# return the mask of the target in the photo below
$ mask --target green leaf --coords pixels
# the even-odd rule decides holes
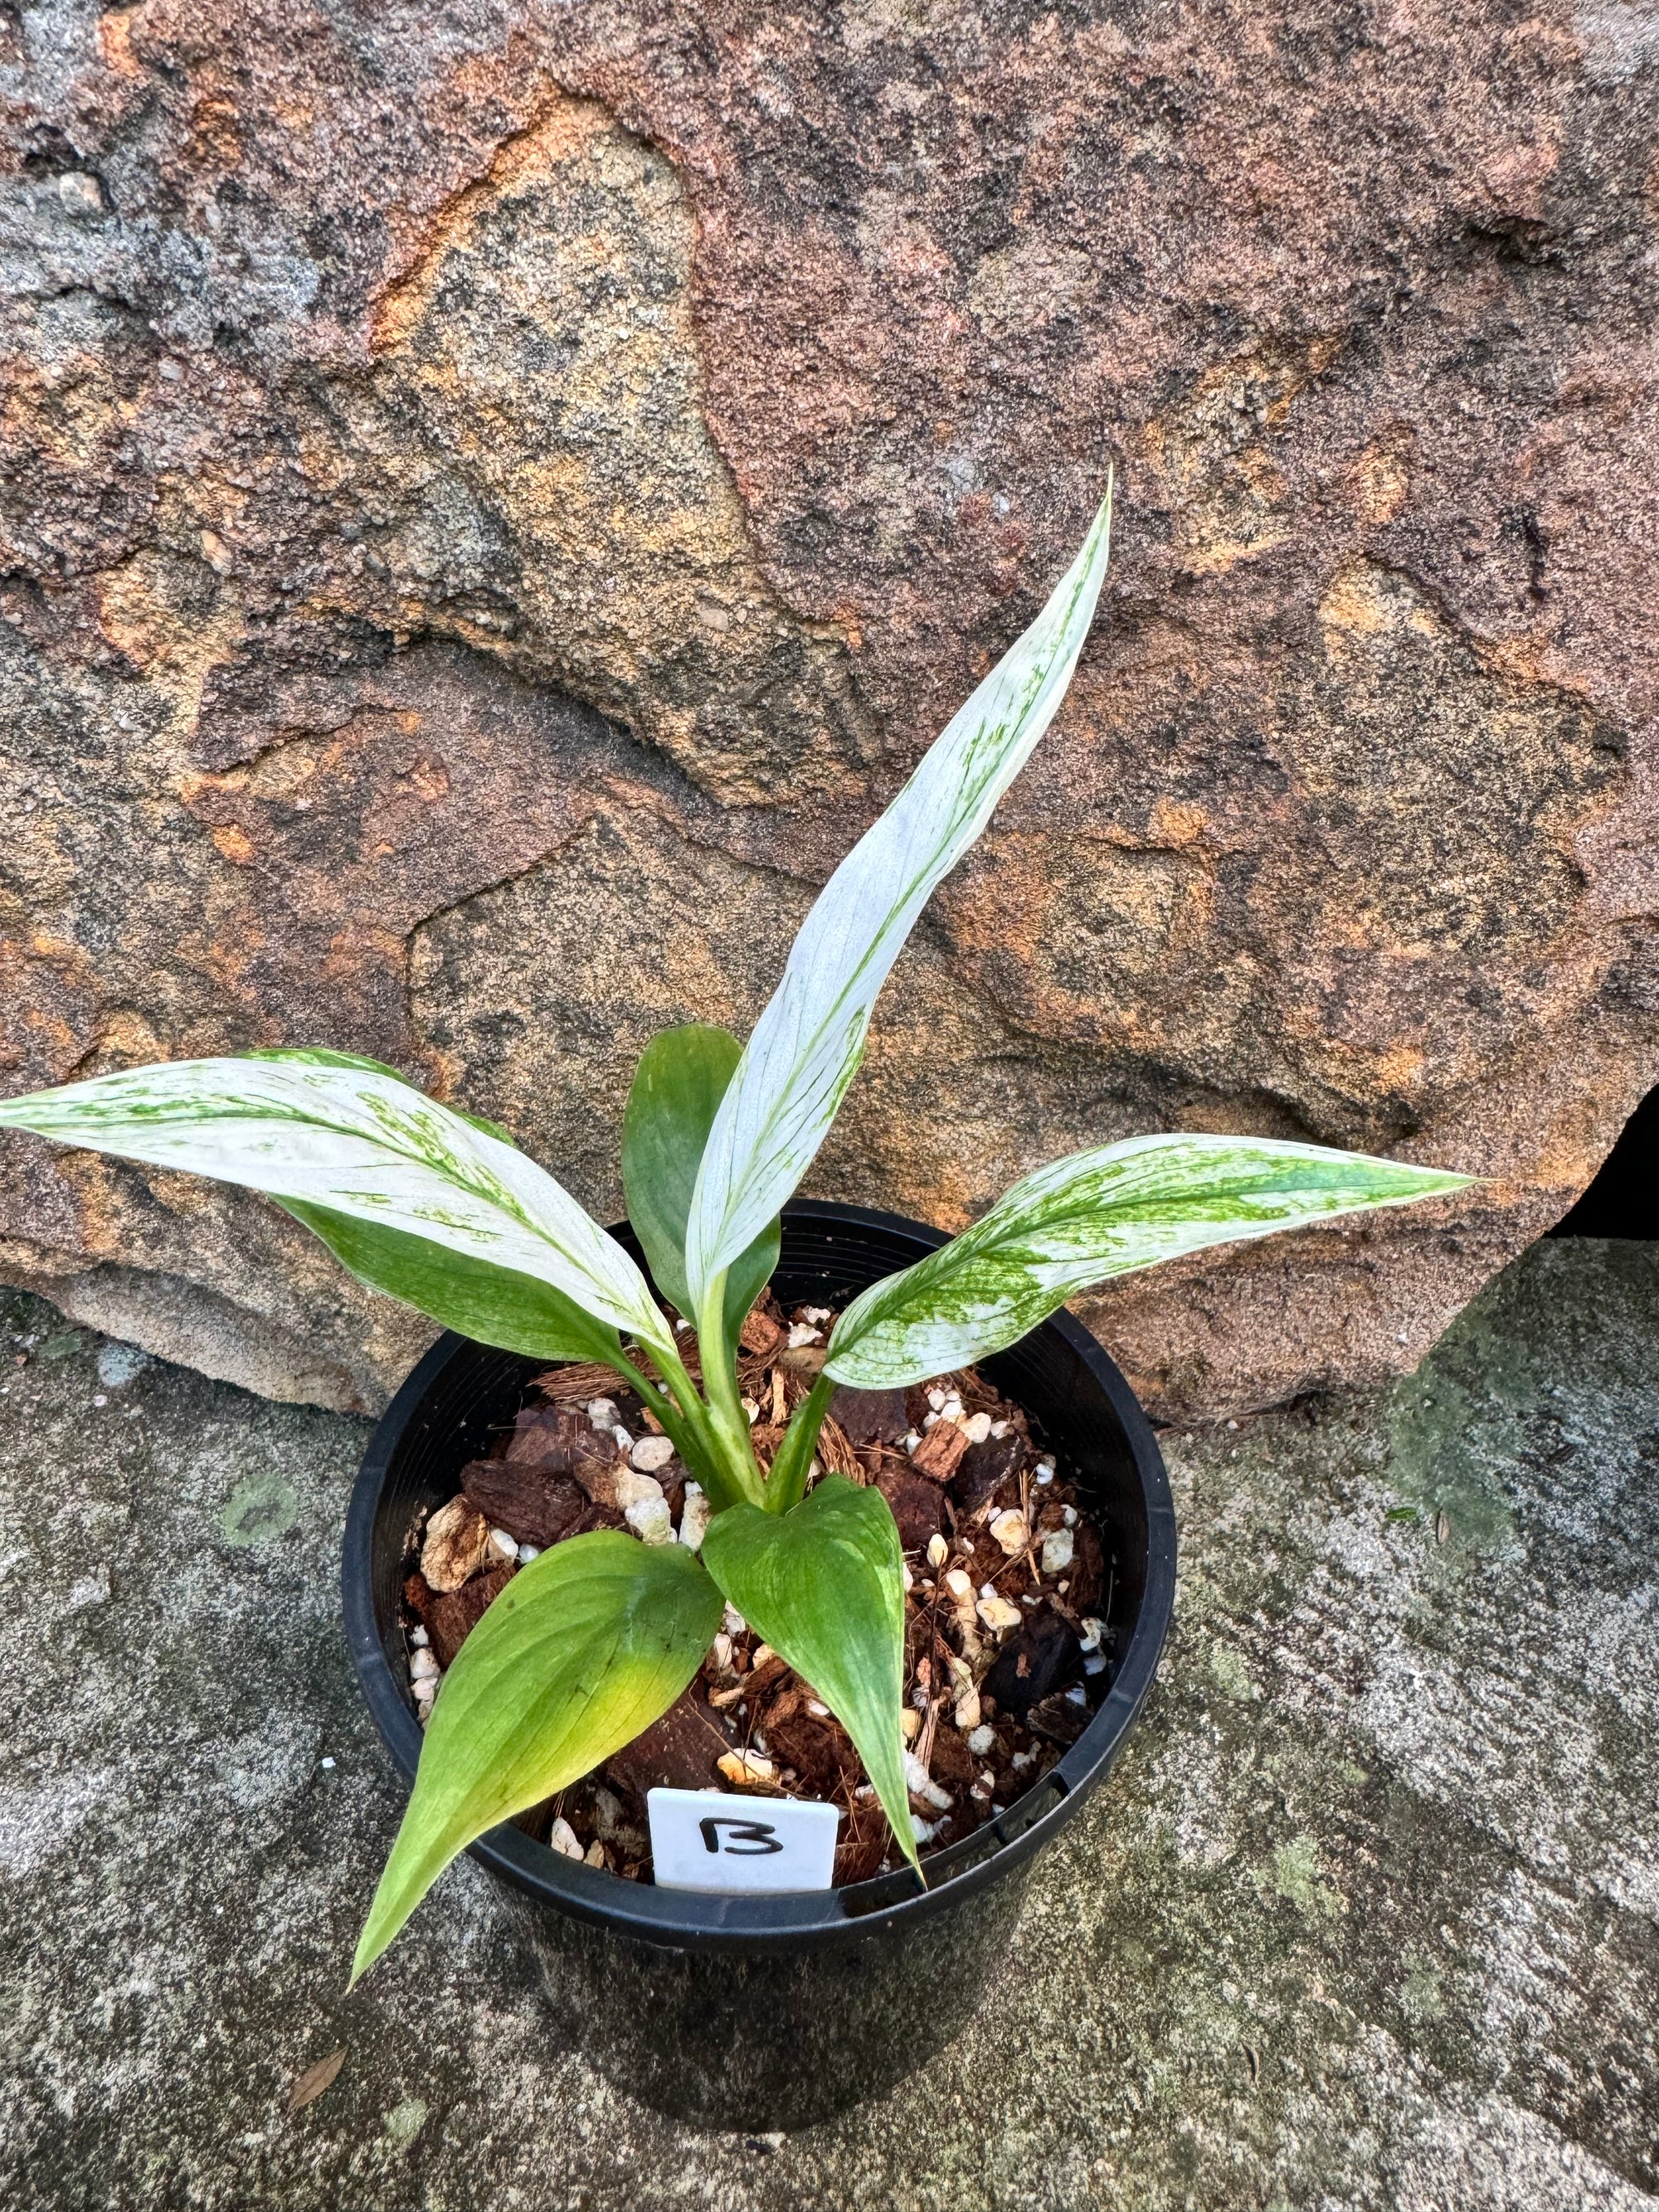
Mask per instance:
[[[643,1247],[657,1288],[684,1316],[695,1318],[684,1265],[686,1224],[708,1133],[742,1054],[738,1040],[724,1029],[695,1023],[661,1032],[649,1042],[638,1063],[625,1111],[622,1166],[629,1218]],[[733,1263],[728,1277],[724,1306],[728,1338],[732,1338],[776,1267],[781,1243],[781,1224],[775,1218]]]
[[[758,1021],[714,1122],[702,1164],[686,1239],[688,1287],[698,1311],[714,1279],[780,1211],[820,1147],[861,1059],[872,1008],[893,963],[937,884],[980,835],[1003,793],[1030,755],[1063,699],[1091,620],[1107,565],[1110,489],[1079,554],[1037,617],[938,738],[896,799],[834,872],[797,935],[781,985]]]
[[[423,1237],[301,1200],[289,1200],[284,1209],[319,1236],[351,1273],[370,1286],[400,1299],[443,1325],[474,1340],[538,1358],[599,1361],[616,1365],[623,1352],[618,1335],[544,1281],[459,1253]]]
[[[692,1680],[722,1618],[721,1595],[695,1555],[678,1545],[649,1546],[609,1530],[556,1544],[513,1577],[468,1636],[441,1686],[426,1734],[413,1792],[353,1961],[354,1982],[380,1956],[443,1868],[478,1836],[592,1771],[664,1713]]]
[[[898,1387],[960,1367],[1018,1340],[1071,1297],[1100,1281],[1203,1248],[1258,1237],[1358,1211],[1403,1204],[1466,1188],[1472,1178],[1397,1161],[1267,1139],[1174,1133],[1144,1136],[1072,1156],[1023,1179],[975,1225],[910,1268],[874,1284],[844,1310],[832,1334],[823,1371],[839,1382],[866,1389]]]
[[[607,1326],[672,1352],[672,1334],[638,1267],[556,1182],[514,1146],[376,1066],[325,1053],[162,1063],[0,1103],[0,1125],[26,1128],[49,1138],[258,1189],[291,1206],[301,1203],[415,1237],[471,1260],[543,1282]]]
[[[853,1740],[904,1856],[919,1866],[902,1759],[900,1721],[902,1692],[904,1624],[902,1545],[890,1510],[880,1492],[830,1474],[794,1509],[781,1516],[744,1504],[717,1516],[708,1528],[702,1554],[710,1573],[741,1614],[836,1713]]]

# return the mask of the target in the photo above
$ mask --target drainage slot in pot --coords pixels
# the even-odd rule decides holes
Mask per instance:
[[[1070,1783],[1056,1768],[1019,1804],[980,1828],[975,1834],[927,1865],[928,1893],[937,1893],[997,1855],[1061,1803],[1070,1793]],[[856,1918],[889,1909],[916,1894],[915,1875],[905,1869],[840,1893],[847,1917]]]
[[[837,1892],[844,1917],[852,1920],[879,1913],[915,1899],[923,1889],[913,1869],[906,1866],[889,1874]]]
[[[1057,1807],[1069,1794],[1069,1785],[1058,1771],[1052,1771],[1027,1797],[1005,1813],[993,1824],[1003,1842],[1012,1844]]]
[[[944,1887],[995,1856],[1003,1846],[1004,1839],[998,1822],[989,1822],[977,1831],[975,1835],[950,1854],[948,1866],[941,1866],[936,1874],[930,1867],[929,1887],[934,1891]]]

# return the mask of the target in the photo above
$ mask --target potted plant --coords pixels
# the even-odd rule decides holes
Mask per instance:
[[[782,1212],[819,1149],[860,1061],[876,995],[934,887],[975,839],[1059,707],[1088,631],[1107,562],[1109,499],[1043,611],[967,702],[822,890],[747,1045],[702,1024],[660,1033],[642,1054],[625,1110],[622,1162],[634,1247],[601,1228],[497,1126],[428,1097],[389,1067],[331,1050],[284,1051],[143,1066],[0,1103],[0,1125],[259,1189],[315,1231],[358,1278],[410,1304],[451,1331],[410,1380],[371,1449],[347,1545],[352,1635],[384,1733],[416,1773],[409,1805],[362,1935],[353,1978],[371,1967],[447,1863],[471,1845],[564,1918],[558,1931],[585,1954],[595,2010],[658,2010],[672,2040],[717,2014],[723,2055],[688,2110],[716,2108],[744,2008],[802,2084],[782,2100],[794,2118],[845,2099],[835,2056],[868,2041],[874,1988],[914,2057],[944,2017],[929,1943],[963,1957],[969,1905],[982,1944],[1006,1936],[1030,1853],[1106,1767],[1149,1684],[1170,1602],[1174,1549],[1155,1443],[1115,1370],[1059,1308],[1101,1279],[1202,1247],[1456,1189],[1468,1179],[1419,1165],[1265,1139],[1161,1133],[1090,1150],[1029,1175],[956,1238],[834,1208]],[[1107,1705],[1053,1772],[1060,1796],[1021,1820],[1017,1804],[938,1856],[948,1881],[923,1881],[914,1761],[903,1730],[908,1567],[886,1491],[817,1458],[835,1393],[912,1390],[1000,1358],[1032,1420],[1070,1444],[1082,1489],[1118,1486],[1099,1510],[1129,1530],[1123,1577],[1136,1605]],[[890,1832],[890,1871],[850,1891],[741,1901],[667,1891],[574,1863],[504,1826],[600,1767],[677,1705],[734,1620],[846,1734]],[[410,1508],[438,1504],[489,1426],[512,1418],[533,1362],[605,1370],[700,1496],[695,1536],[668,1542],[656,1507],[501,1562],[501,1589],[469,1630],[434,1698],[392,1676]],[[781,1266],[791,1301],[836,1316],[787,1419],[763,1455],[738,1376],[743,1326]],[[778,2087],[751,2075],[725,2098],[753,2120],[778,2107]],[[964,1631],[994,1662],[1000,1630],[975,1628],[970,1589]],[[854,2090],[893,2070],[873,2058],[854,2066]],[[946,1662],[975,1691],[975,1668],[944,1644]],[[869,1977],[872,1943],[890,1971]]]

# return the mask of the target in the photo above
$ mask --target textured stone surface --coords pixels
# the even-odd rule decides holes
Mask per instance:
[[[1060,723],[935,910],[884,1003],[864,1085],[812,1184],[959,1225],[1019,1170],[1068,1147],[1152,1126],[1247,1128],[1394,1149],[1491,1178],[1462,1212],[1305,1237],[1125,1286],[1091,1311],[1148,1397],[1168,1409],[1240,1408],[1409,1366],[1469,1294],[1571,1201],[1659,1068],[1653,725],[1654,191],[1659,52],[1639,8],[1410,13],[1231,6],[756,9],[464,1],[250,16],[229,0],[52,1],[0,20],[4,198],[0,617],[0,1080],[13,1089],[145,1057],[307,1040],[375,1053],[514,1127],[602,1214],[618,1202],[613,1146],[632,1049],[661,1018],[753,1013],[813,887],[1043,593],[1116,456],[1122,518],[1104,614]],[[252,1203],[9,1141],[0,1152],[0,1270],[84,1318],[262,1389],[345,1408],[378,1404],[421,1336]]]
[[[968,2035],[884,2102],[774,2146],[671,2126],[595,2076],[536,1984],[489,1881],[469,1864],[449,1875],[380,1969],[348,1999],[344,1969],[399,1803],[353,1686],[337,1616],[336,1550],[363,1423],[254,1398],[64,1328],[42,1304],[13,1296],[0,1334],[3,1773],[0,1777],[0,2195],[46,2212],[107,2207],[472,2208],[913,2207],[915,2212],[1225,2212],[1247,2205],[1405,2212],[1637,2212],[1659,2195],[1659,1778],[1655,1557],[1659,1547],[1659,1247],[1572,1243],[1539,1246],[1487,1290],[1409,1382],[1166,1437],[1184,1542],[1176,1628],[1158,1691],[1117,1775],[1039,1867],[1013,1955]],[[343,2045],[339,2078],[302,2114],[284,2115],[289,2082]]]

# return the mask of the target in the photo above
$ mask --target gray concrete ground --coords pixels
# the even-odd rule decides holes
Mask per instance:
[[[1329,1399],[1229,1428],[1167,1437],[1186,1545],[1176,1631],[1154,1705],[1114,1783],[1042,1867],[1014,1955],[969,2035],[884,2102],[775,2144],[686,2131],[659,2120],[591,2072],[519,1954],[488,1878],[469,1865],[449,1875],[383,1967],[347,1999],[345,1964],[398,1811],[398,1794],[356,1696],[337,1620],[336,1553],[362,1425],[245,1395],[71,1328],[19,1296],[0,1310],[0,2201],[11,2207],[429,2208],[429,2212],[896,2207],[905,2212],[1348,2207],[1519,2212],[1648,2206],[1659,2183],[1659,1247],[1559,1243],[1528,1253],[1464,1316],[1415,1378],[1387,1395]],[[339,2077],[308,2110],[285,2116],[289,2081],[340,2045]]]

